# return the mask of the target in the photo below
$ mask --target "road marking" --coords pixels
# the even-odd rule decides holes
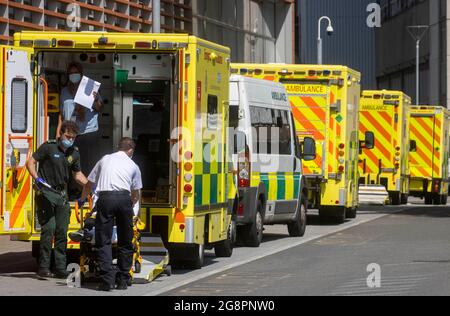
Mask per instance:
[[[150,291],[142,296],[155,296],[163,294],[192,283],[215,275],[223,272],[249,263],[290,249],[326,237],[330,236],[335,234],[355,227],[364,224],[407,210],[408,209],[403,207],[395,211],[393,210],[386,214],[375,214],[370,218],[362,220],[357,220],[347,225],[342,226],[322,234],[317,235],[302,239],[296,242],[292,242],[291,244],[282,246],[276,249],[269,250],[262,255],[257,255],[246,258],[207,272],[181,280],[180,280],[174,284],[166,285],[162,285],[162,287]]]

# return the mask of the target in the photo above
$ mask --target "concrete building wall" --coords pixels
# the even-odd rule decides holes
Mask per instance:
[[[361,72],[362,74],[362,84],[364,89],[369,89],[376,88],[375,63],[375,29],[367,27],[367,5],[375,0],[299,0],[300,32],[300,63],[317,64],[317,53],[318,21],[320,17],[325,15],[331,18],[335,32],[331,37],[326,34],[327,23],[324,21],[322,25],[323,53],[323,60],[324,64],[338,64],[347,65]]]
[[[294,62],[295,56],[294,50],[295,44],[295,18],[294,0],[193,0],[192,4],[193,12],[193,33],[203,38],[229,46],[232,50],[232,60],[236,62],[255,62],[262,63],[285,62],[290,63]]]

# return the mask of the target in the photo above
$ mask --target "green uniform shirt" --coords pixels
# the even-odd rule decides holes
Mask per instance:
[[[81,171],[80,162],[80,157],[77,147],[71,147],[65,152],[62,150],[56,141],[48,141],[39,147],[37,151],[33,155],[34,159],[39,162],[39,166],[38,175],[54,188],[66,187],[69,180],[69,172],[77,172]]]

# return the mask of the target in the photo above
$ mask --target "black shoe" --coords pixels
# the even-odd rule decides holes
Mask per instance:
[[[112,286],[106,283],[101,283],[97,288],[98,291],[108,292],[112,290],[113,288]]]
[[[53,277],[56,279],[64,279],[64,280],[68,278],[69,274],[68,272],[64,271],[59,271],[61,272],[56,272]]]
[[[74,242],[81,242],[84,238],[84,231],[82,230],[77,230],[79,231],[69,233],[69,238]]]
[[[126,281],[121,281],[121,283],[120,281],[116,287],[117,290],[127,290],[128,286]]]
[[[44,279],[48,278],[52,278],[54,277],[53,273],[49,272],[51,271],[45,270],[39,270],[37,274],[40,278],[44,278]]]

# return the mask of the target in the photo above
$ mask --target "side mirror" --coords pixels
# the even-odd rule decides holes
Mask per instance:
[[[369,150],[374,149],[375,145],[375,136],[373,132],[366,132],[365,135],[364,148],[369,149]]]
[[[303,142],[303,152],[302,157],[304,161],[311,161],[315,160],[317,156],[316,147],[316,143],[314,139],[309,137],[306,137]]]
[[[234,137],[234,152],[236,153],[240,153],[245,151],[247,144],[246,138],[246,134],[244,132],[238,131],[236,131]]]
[[[417,152],[417,142],[415,140],[411,140],[410,143],[410,152]]]

